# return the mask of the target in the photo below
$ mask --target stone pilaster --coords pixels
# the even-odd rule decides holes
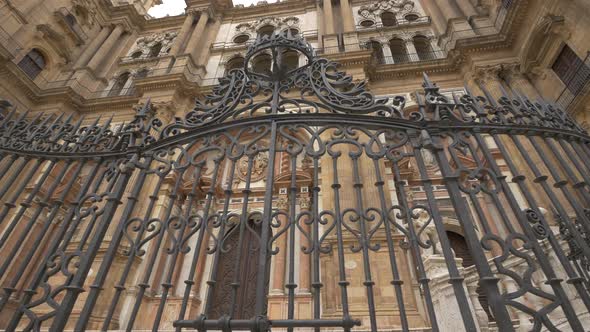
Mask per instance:
[[[279,251],[274,257],[274,266],[272,276],[272,288],[271,293],[277,294],[283,294],[284,290],[285,280],[284,281],[286,264],[287,244],[287,240],[288,232],[286,232],[277,239],[276,245]],[[280,195],[277,202],[276,206],[279,211],[284,213],[277,215],[277,218],[280,223],[280,230],[289,223],[288,213],[289,207],[287,195]]]
[[[311,256],[300,251],[299,254],[299,278],[298,289],[297,287],[299,293],[309,293],[310,291]],[[311,204],[309,197],[305,196],[299,199],[300,213],[304,212],[309,211]],[[300,224],[302,228],[306,233],[310,234],[311,227],[307,222],[309,217],[305,216],[300,219]],[[311,244],[304,236],[300,236],[300,247],[310,248]]]
[[[350,4],[350,0],[341,0],[340,2],[340,6],[344,31],[345,32],[355,31],[355,26],[354,19],[352,14],[352,10]]]
[[[331,0],[323,0],[323,10],[324,28],[325,26],[324,31],[326,35],[330,35],[334,33],[334,29],[333,10]]]
[[[503,68],[502,76],[511,88],[517,92],[524,95],[533,101],[540,97],[539,93],[526,74],[521,71],[521,64],[511,64],[509,65],[504,65]]]
[[[496,101],[503,96],[502,88],[503,90],[502,81],[500,74],[503,69],[501,65],[493,65],[478,67],[475,70],[474,80],[476,84],[478,84],[480,88],[484,88],[489,93],[489,97],[493,98]]]

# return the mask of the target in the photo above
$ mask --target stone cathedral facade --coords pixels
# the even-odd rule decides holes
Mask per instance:
[[[0,216],[7,221],[0,223],[0,330],[154,330],[262,331],[258,316],[278,331],[452,331],[504,331],[508,325],[519,331],[575,331],[590,326],[587,301],[590,288],[590,235],[583,227],[590,203],[586,181],[590,155],[578,145],[569,146],[562,140],[518,144],[509,131],[494,141],[492,129],[482,139],[476,130],[453,152],[439,152],[423,128],[415,127],[400,136],[367,122],[368,129],[330,125],[309,116],[309,125],[249,123],[244,128],[230,127],[177,148],[132,160],[137,167],[120,187],[120,202],[106,221],[111,197],[99,192],[114,192],[125,174],[125,163],[105,167],[99,153],[92,160],[71,162],[67,149],[34,161],[37,156],[18,146],[0,148]],[[305,116],[324,107],[295,98],[297,88],[322,101],[333,90],[312,88],[314,80],[339,82],[335,89],[344,94],[368,91],[387,102],[371,104],[359,97],[349,105],[337,98],[326,104],[342,114],[397,114],[407,121],[419,121],[411,114],[438,114],[423,121],[449,120],[434,104],[454,104],[452,112],[477,113],[478,101],[464,96],[483,95],[489,104],[481,109],[494,114],[495,101],[530,97],[529,109],[555,102],[582,134],[590,125],[590,2],[583,0],[291,0],[247,6],[231,4],[231,0],[186,0],[185,14],[154,19],[146,13],[158,0],[4,0],[0,8],[0,112],[4,145],[18,128],[10,118],[33,119],[27,128],[33,141],[37,132],[74,126],[77,139],[125,134],[132,125],[150,137],[179,138],[206,131],[225,122],[202,116],[194,100],[252,105],[248,115],[295,113]],[[475,256],[472,240],[493,233],[493,241],[519,232],[516,220],[524,210],[529,224],[554,235],[540,235],[534,244],[483,244]],[[448,169],[497,171],[496,176],[480,175],[474,177],[495,186],[476,193],[461,186],[454,195]],[[309,78],[298,69],[325,65],[320,58],[341,64]],[[550,175],[552,186],[561,189],[568,180],[573,187],[553,195],[542,172]],[[279,92],[264,83],[278,80],[290,88]],[[310,79],[310,86],[285,73],[298,73]],[[237,111],[231,119],[248,122],[249,117]],[[378,221],[389,207],[393,221]],[[521,170],[531,181],[523,184],[515,173]],[[466,230],[464,219],[477,220],[477,225]],[[56,116],[51,120],[34,119],[40,113]],[[456,146],[440,135],[441,146]],[[378,158],[376,150],[384,146],[391,147]],[[277,102],[283,94],[293,97],[283,104]],[[580,229],[566,231],[569,220]],[[224,146],[224,158],[214,155]],[[60,254],[46,256],[52,247]],[[145,118],[157,120],[143,127]],[[366,113],[353,113],[366,106]]]

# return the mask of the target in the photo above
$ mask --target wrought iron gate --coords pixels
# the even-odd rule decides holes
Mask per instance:
[[[89,123],[66,116],[18,114],[5,105],[0,124],[0,228],[0,279],[3,291],[0,300],[0,322],[5,330],[185,330],[370,330],[476,331],[482,329],[511,331],[517,328],[582,331],[589,318],[590,153],[588,136],[568,115],[543,102],[533,102],[511,90],[498,101],[466,94],[443,95],[427,76],[413,106],[403,98],[378,99],[337,69],[337,64],[313,56],[312,48],[302,40],[279,34],[258,40],[248,51],[245,68],[231,71],[209,97],[185,117],[165,126],[152,115],[149,103],[139,111],[132,122],[114,127],[110,121]],[[268,52],[274,59],[271,74],[253,73],[246,63],[261,52]],[[292,69],[282,60],[284,52],[297,52],[309,58],[307,65]],[[449,237],[464,260],[456,258]]]

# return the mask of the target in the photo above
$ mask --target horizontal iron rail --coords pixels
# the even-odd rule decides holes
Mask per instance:
[[[240,329],[259,329],[262,327],[288,328],[313,327],[335,327],[350,328],[361,325],[361,321],[353,319],[343,320],[339,320],[335,319],[331,320],[327,319],[305,320],[288,319],[276,320],[266,320],[261,317],[257,317],[257,318],[246,320],[222,318],[217,320],[200,319],[192,320],[179,320],[174,322],[173,326],[177,328],[213,329],[223,328]]]
[[[404,119],[370,115],[319,113],[317,114],[274,114],[227,121],[198,128],[190,128],[185,132],[173,136],[162,138],[153,143],[143,146],[137,146],[127,147],[125,151],[85,152],[48,152],[25,150],[19,150],[0,147],[0,151],[23,156],[37,157],[41,154],[49,158],[59,158],[63,159],[74,158],[78,159],[99,158],[118,158],[137,153],[147,153],[169,145],[180,144],[191,139],[243,126],[275,121],[278,125],[294,123],[303,123],[310,126],[345,123],[362,126],[371,126],[389,128],[396,128],[402,130],[413,130],[443,131],[451,129],[467,129],[483,133],[507,134],[512,133],[525,133],[529,135],[550,136],[555,135],[583,141],[590,141],[590,136],[571,130],[533,126],[498,124],[485,124],[444,120],[434,121],[415,121]]]

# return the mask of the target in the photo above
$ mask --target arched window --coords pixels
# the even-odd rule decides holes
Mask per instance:
[[[265,25],[258,30],[258,34],[259,38],[260,38],[267,36],[271,36],[273,33],[275,29],[275,27],[271,25]]]
[[[84,7],[80,5],[75,5],[74,8],[74,12],[76,15],[76,16],[80,17],[83,24],[85,24],[88,20],[89,13],[87,9]]]
[[[226,63],[225,70],[225,74],[228,74],[231,70],[243,68],[244,64],[244,58],[240,56],[239,57],[235,57],[230,60]]]
[[[77,23],[77,21],[75,17],[70,13],[68,13],[64,18],[65,22],[67,23],[70,28],[74,29],[74,28]]]
[[[388,27],[397,25],[395,14],[394,14],[390,12],[383,12],[381,15],[381,19],[383,26],[384,26]]]
[[[19,63],[18,65],[25,73],[29,78],[34,79],[41,73],[46,66],[46,59],[40,51],[36,49],[32,49]]]
[[[159,42],[151,46],[150,50],[149,57],[158,57],[160,53],[162,48],[162,44]]]
[[[430,60],[435,59],[435,57],[430,41],[427,37],[418,35],[413,38],[413,42],[418,56],[419,60]]]
[[[281,66],[284,68],[285,72],[288,72],[298,68],[299,64],[299,56],[297,52],[295,51],[285,51],[282,55],[282,62]]]
[[[123,73],[118,76],[109,92],[109,96],[117,96],[121,94],[126,84],[130,77],[130,73],[128,72],[124,72],[126,73]]]
[[[260,54],[253,59],[252,64],[252,71],[255,73],[271,76],[271,66],[272,60],[270,55],[266,54]]]
[[[394,63],[402,63],[409,62],[409,58],[407,52],[406,46],[405,45],[405,41],[399,38],[394,38],[389,41],[389,45],[393,59]]]
[[[379,42],[375,41],[370,41],[369,46],[372,52],[372,56],[375,61],[379,64],[383,64],[385,63],[385,59],[383,51],[382,46]]]

